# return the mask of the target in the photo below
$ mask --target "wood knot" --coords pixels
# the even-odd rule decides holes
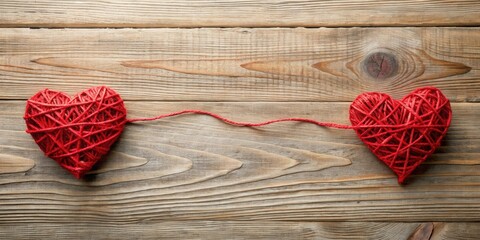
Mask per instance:
[[[397,59],[393,54],[385,52],[375,52],[368,55],[363,62],[364,69],[372,78],[381,80],[389,78],[396,74],[398,67]]]

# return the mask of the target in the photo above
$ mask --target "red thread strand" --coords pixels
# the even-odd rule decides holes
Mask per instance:
[[[232,120],[211,112],[200,110],[181,110],[183,111],[174,112],[153,117],[149,118],[141,118],[127,119],[127,122],[134,123],[132,122],[148,121],[152,121],[174,116],[186,114],[198,114],[211,116],[224,122],[232,125],[244,127],[258,127],[268,125],[273,123],[282,122],[303,122],[315,124],[324,127],[328,127],[342,129],[350,129],[354,128],[353,126],[334,123],[326,122],[320,122],[312,119],[302,118],[284,118],[255,123],[251,122],[240,122]]]

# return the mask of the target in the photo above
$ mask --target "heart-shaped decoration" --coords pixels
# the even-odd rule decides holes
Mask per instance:
[[[399,183],[403,183],[406,178],[440,146],[442,140],[446,134],[451,122],[452,114],[450,102],[438,89],[431,87],[424,87],[416,90],[406,96],[401,100],[394,100],[389,95],[380,93],[363,93],[354,100],[350,108],[350,120],[358,136],[376,156],[397,174]]]
[[[37,144],[44,153],[70,172],[79,179],[87,172],[109,151],[111,146],[118,138],[123,131],[126,120],[126,110],[122,98],[113,90],[104,86],[89,88],[71,98],[67,94],[46,89],[37,93],[28,100],[24,117],[27,127],[27,132],[31,134]]]

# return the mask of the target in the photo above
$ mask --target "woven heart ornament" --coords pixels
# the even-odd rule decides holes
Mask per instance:
[[[46,89],[37,93],[28,100],[24,117],[27,125],[27,132],[31,134],[33,138],[45,155],[55,160],[58,164],[72,173],[75,177],[80,178],[87,172],[109,151],[111,146],[118,138],[123,131],[126,120],[126,110],[122,99],[116,92],[107,87],[95,87],[84,91],[71,98],[63,93]]]
[[[211,116],[232,125],[248,127],[257,127],[279,122],[290,121],[305,122],[314,124],[324,127],[355,130],[358,136],[376,156],[397,174],[399,183],[403,183],[406,178],[440,146],[442,140],[446,134],[451,121],[452,114],[449,101],[437,88],[427,87],[418,89],[398,101],[385,94],[373,92],[359,95],[350,106],[350,118],[352,125],[346,125],[324,122],[303,118],[285,118],[256,123],[234,121],[210,112],[199,110],[186,110],[165,114],[150,118],[126,119],[126,110],[122,99],[113,89],[103,86],[88,89],[70,98],[67,94],[46,89],[37,93],[28,100],[24,118],[26,122],[27,129],[41,149],[48,157],[52,158],[79,179],[90,170],[107,153],[123,131],[125,124],[140,121],[150,121],[183,114],[202,114]]]
[[[440,146],[442,140],[446,134],[451,121],[452,113],[449,101],[438,89],[429,87],[415,90],[400,101],[392,99],[389,95],[381,93],[365,93],[358,96],[350,106],[350,120],[358,136],[376,156],[397,174],[399,183],[403,183],[406,178]]]

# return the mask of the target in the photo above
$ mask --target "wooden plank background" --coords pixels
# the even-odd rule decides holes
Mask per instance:
[[[0,5],[0,239],[100,238],[105,239],[402,239],[480,239],[480,131],[477,121],[480,117],[480,1],[225,1],[212,3],[208,1],[98,1],[4,0]],[[274,118],[295,116],[348,124],[348,104],[360,93],[367,91],[387,92],[397,98],[418,87],[432,85],[441,89],[452,102],[454,116],[451,127],[442,147],[410,177],[406,185],[399,186],[393,173],[376,159],[351,131],[320,128],[309,124],[285,123],[252,129],[230,126],[206,116],[181,116],[149,123],[129,124],[110,154],[82,180],[75,179],[42,153],[25,130],[23,119],[25,100],[39,90],[49,88],[74,93],[94,85],[107,85],[117,90],[126,101],[129,117],[146,117],[188,108],[208,110],[239,121],[261,121]],[[394,57],[392,74],[388,77],[368,74],[367,63],[376,52]]]
[[[7,27],[154,27],[297,27],[309,27],[370,26],[475,26],[480,23],[479,0],[424,0],[420,1],[410,0],[342,0],[322,1],[300,0],[287,1],[277,0],[237,0],[233,1],[175,0],[162,1],[150,0],[119,0],[99,1],[95,0],[71,1],[38,0],[34,1],[22,0],[1,0],[0,5],[0,26]]]
[[[418,87],[433,85],[442,89],[452,101],[477,102],[480,98],[480,61],[480,28],[381,28],[249,29],[245,28],[225,29],[4,29],[0,34],[0,53],[5,56],[0,65],[2,85],[0,95],[5,99],[26,99],[40,89],[47,88],[63,90],[88,88],[93,85],[104,84],[119,90],[125,100],[197,101],[351,101],[359,94],[366,91],[382,91],[400,97]],[[387,79],[378,79],[366,73],[363,66],[365,56],[378,51],[395,54],[398,67],[397,74]]]

